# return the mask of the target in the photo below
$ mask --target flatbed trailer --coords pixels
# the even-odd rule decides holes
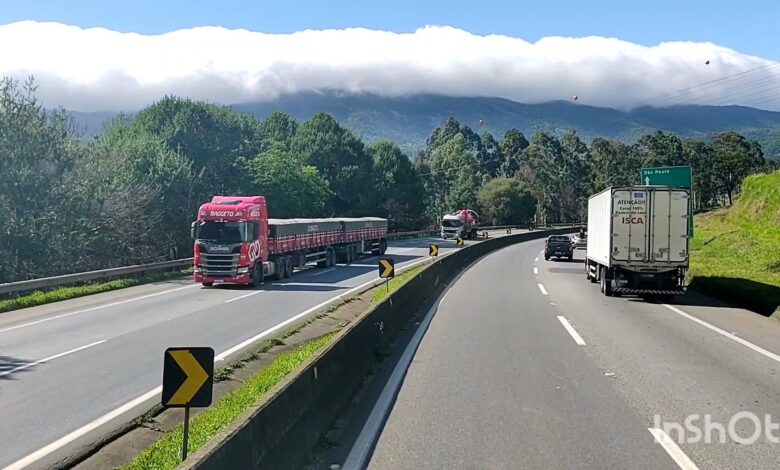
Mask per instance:
[[[215,196],[211,202],[200,207],[198,221],[193,222],[192,235],[195,240],[194,279],[207,287],[217,283],[251,284],[258,285],[268,276],[278,280],[291,276],[295,268],[314,263],[322,267],[332,266],[339,262],[350,263],[363,253],[382,254],[386,251],[387,219],[372,217],[352,218],[292,219],[268,219],[265,200],[263,196],[238,197]]]

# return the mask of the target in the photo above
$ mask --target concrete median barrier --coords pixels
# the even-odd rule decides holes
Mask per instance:
[[[338,333],[333,342],[314,357],[296,373],[290,375],[272,390],[263,401],[250,409],[247,413],[191,456],[180,468],[212,470],[230,468],[254,469],[265,468],[298,468],[305,464],[310,453],[359,390],[370,372],[381,362],[383,356],[402,331],[418,314],[421,306],[435,299],[441,286],[474,261],[491,252],[516,243],[542,238],[549,235],[571,232],[572,228],[561,228],[553,230],[529,232],[489,239],[438,259],[421,271],[411,280]]]

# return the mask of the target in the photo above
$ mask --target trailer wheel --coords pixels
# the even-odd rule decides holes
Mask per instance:
[[[289,254],[286,258],[286,277],[290,277],[293,273],[294,269],[294,264],[293,257]]]
[[[275,260],[275,268],[274,279],[278,281],[284,279],[286,276],[286,263],[284,257],[280,257]]]
[[[381,239],[383,240],[380,240],[380,254],[383,255],[386,253],[387,249],[387,243],[385,239]]]
[[[602,267],[600,271],[601,291],[604,295],[608,297],[612,296],[612,287],[611,283],[612,281],[608,278],[607,274],[608,272],[606,268]]]
[[[252,281],[251,285],[256,288],[256,287],[260,287],[264,280],[264,273],[262,263],[258,261],[255,264],[254,268],[252,272]]]

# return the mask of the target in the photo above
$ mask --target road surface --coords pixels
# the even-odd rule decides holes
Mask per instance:
[[[759,428],[763,433],[754,444],[739,444],[732,439],[750,438],[756,428],[746,413],[780,424],[780,355],[780,323],[756,314],[719,305],[691,292],[676,304],[648,303],[635,298],[606,298],[584,277],[583,252],[578,249],[575,262],[543,260],[541,240],[511,246],[485,257],[463,274],[444,294],[402,380],[395,402],[390,402],[387,418],[370,459],[369,469],[426,468],[469,469],[538,468],[775,469],[780,461],[780,445],[766,437],[764,422]],[[711,425],[709,444],[703,434],[697,443],[696,430],[705,431],[704,416],[726,428],[722,444],[719,430]],[[696,415],[689,423],[692,429],[679,438],[670,423],[685,424],[685,418]],[[780,441],[780,425],[772,434]],[[735,437],[727,428],[734,417],[733,426]]]
[[[0,468],[19,462],[31,464],[30,468],[45,468],[73,452],[76,447],[92,441],[148,409],[159,400],[163,351],[169,346],[211,346],[220,357],[227,356],[276,326],[353,288],[377,278],[377,258],[371,257],[329,269],[307,269],[281,282],[268,283],[258,290],[229,286],[207,289],[188,280],[157,283],[6,313],[0,315],[0,424]],[[386,255],[394,257],[398,268],[428,256],[429,242],[439,243],[441,255],[456,248],[454,241],[430,238],[391,242]],[[502,236],[504,232],[492,232],[492,236]]]

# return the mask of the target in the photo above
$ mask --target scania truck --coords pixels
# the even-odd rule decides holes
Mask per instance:
[[[668,299],[685,292],[685,278],[689,265],[689,238],[688,234],[689,204],[690,190],[657,186],[631,186],[607,189],[589,198],[587,228],[588,237],[585,266],[587,279],[594,283],[600,283],[602,293],[607,296],[626,294],[635,294],[645,298],[657,297]]]
[[[363,253],[384,254],[387,247],[387,219],[372,217],[352,218],[298,219],[269,219],[265,197],[261,196],[214,196],[211,201],[200,207],[197,220],[192,223],[191,234],[194,240],[194,280],[207,287],[217,283],[248,284],[259,286],[268,276],[278,280],[291,276],[294,269],[313,262],[322,267],[334,266],[337,262],[351,262]]]

